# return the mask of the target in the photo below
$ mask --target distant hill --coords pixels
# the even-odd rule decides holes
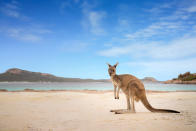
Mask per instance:
[[[178,75],[178,78],[174,78],[171,80],[169,80],[162,83],[169,84],[196,84],[196,73],[192,73],[192,75],[190,72],[186,72],[186,73]]]
[[[8,70],[4,73],[1,73],[0,76],[0,82],[13,82],[15,81],[20,82],[24,81],[29,82],[107,82],[110,80],[100,80],[86,79],[74,78],[70,78],[58,77],[51,74],[46,73],[34,72],[29,71],[16,68],[13,68]]]
[[[0,82],[111,82],[111,80],[109,79],[102,79],[98,80],[90,79],[70,78],[58,77],[51,74],[46,73],[34,72],[29,71],[16,68],[13,68],[9,69],[5,72],[0,74]],[[146,77],[142,79],[140,79],[144,82],[158,82],[155,78],[151,77]]]
[[[155,78],[151,77],[143,77],[145,78],[141,79],[141,81],[146,82],[158,82]]]

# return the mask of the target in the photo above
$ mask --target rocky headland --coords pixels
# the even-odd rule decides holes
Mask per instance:
[[[171,80],[164,81],[163,83],[168,84],[196,84],[196,73],[194,73],[186,72],[186,73],[178,75],[178,78],[174,78]]]

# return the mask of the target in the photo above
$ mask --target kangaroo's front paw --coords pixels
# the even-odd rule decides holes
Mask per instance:
[[[119,99],[119,97],[115,97],[115,99]]]

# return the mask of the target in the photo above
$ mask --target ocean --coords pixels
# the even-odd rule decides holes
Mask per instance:
[[[25,89],[42,90],[104,90],[113,90],[113,86],[112,83],[106,82],[75,82],[57,83],[49,83],[45,82],[41,83],[25,82],[0,82],[0,90],[3,89],[5,89],[9,91],[20,91]],[[196,85],[184,84],[171,84],[153,83],[148,83],[144,82],[144,85],[146,90],[159,91],[196,91]]]

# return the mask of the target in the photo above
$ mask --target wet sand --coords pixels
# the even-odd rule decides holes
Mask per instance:
[[[98,131],[120,131],[118,130],[127,131],[133,130],[144,131],[160,130],[175,131],[173,130],[182,131],[196,131],[196,92],[148,92],[147,95],[149,101],[153,107],[177,110],[181,112],[180,114],[166,113],[151,113],[139,102],[135,104],[137,113],[125,114],[115,114],[109,111],[112,109],[119,109],[126,108],[126,100],[123,93],[120,94],[120,99],[116,101],[113,97],[113,92],[109,91],[54,91],[40,92],[25,91],[21,92],[0,92],[0,131],[73,131],[85,131],[89,130]]]

